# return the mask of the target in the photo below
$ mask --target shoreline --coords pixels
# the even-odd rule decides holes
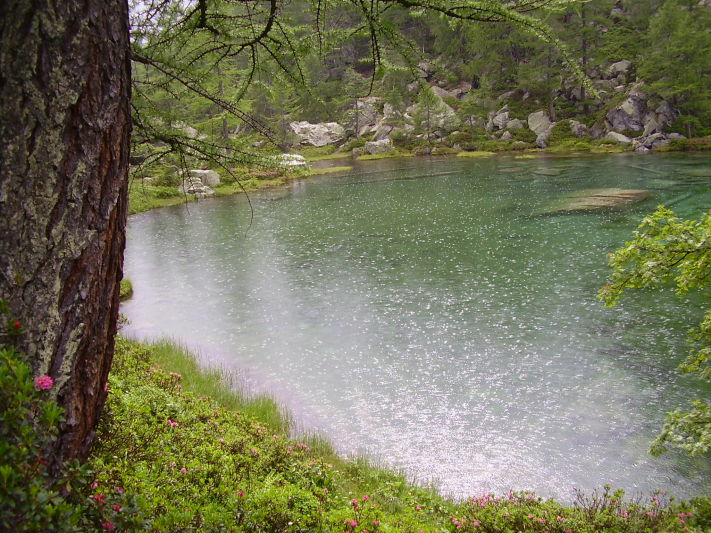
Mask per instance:
[[[645,153],[637,153],[612,145],[613,149],[607,150],[581,150],[558,149],[554,146],[547,149],[509,150],[494,152],[480,152],[462,151],[438,154],[418,154],[411,152],[394,151],[370,156],[355,156],[351,154],[342,154],[331,153],[323,155],[306,156],[308,163],[339,161],[354,163],[392,159],[401,159],[414,157],[468,159],[511,157],[515,159],[525,159],[591,156],[621,154],[637,156],[645,156],[651,154],[706,154],[710,150],[655,150]],[[298,170],[282,169],[283,175],[267,179],[260,179],[253,175],[239,182],[225,183],[215,186],[215,198],[281,188],[294,181],[307,179],[315,176],[328,175],[353,170],[353,165],[324,166],[311,166],[306,170]],[[129,187],[129,201],[128,212],[129,216],[159,208],[201,201],[196,195],[177,192],[171,194],[168,187],[158,187],[131,180]]]

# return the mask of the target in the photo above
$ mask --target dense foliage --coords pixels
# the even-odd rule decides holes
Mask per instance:
[[[698,291],[708,297],[711,281],[711,212],[707,212],[698,219],[682,220],[675,216],[669,208],[659,207],[654,213],[644,218],[632,240],[610,256],[610,265],[613,271],[609,283],[601,289],[600,295],[608,305],[614,305],[625,290],[672,285],[680,295],[692,290]],[[662,453],[670,446],[682,449],[693,454],[706,454],[711,447],[711,405],[707,400],[701,399],[694,402],[690,411],[684,412],[677,410],[668,414],[666,422],[652,449],[653,453]],[[711,311],[708,311],[699,325],[690,332],[694,348],[679,368],[682,372],[693,373],[706,380],[711,380]]]

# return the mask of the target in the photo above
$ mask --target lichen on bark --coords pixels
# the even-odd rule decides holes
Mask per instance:
[[[130,58],[127,0],[72,0],[36,3],[23,0],[5,0],[0,7],[0,246],[0,297],[7,300],[24,327],[17,346],[29,355],[35,375],[51,375],[55,380],[54,395],[65,410],[65,421],[53,460],[57,462],[86,453],[105,397],[104,387],[112,359],[123,256],[130,124]]]

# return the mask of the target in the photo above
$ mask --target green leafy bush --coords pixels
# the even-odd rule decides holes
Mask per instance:
[[[56,466],[58,472],[52,475],[50,471],[50,455],[58,434],[59,424],[62,418],[62,410],[50,397],[53,381],[47,376],[32,377],[31,371],[24,357],[11,348],[0,346],[0,472],[0,530],[26,532],[64,532],[79,531],[79,523],[88,510],[77,495],[78,488],[86,482],[87,471],[73,464]]]

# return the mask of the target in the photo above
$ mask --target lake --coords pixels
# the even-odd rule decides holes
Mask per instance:
[[[415,158],[358,163],[350,173],[293,182],[283,189],[251,194],[254,221],[244,195],[136,214],[129,222],[125,269],[136,293],[121,309],[131,322],[123,333],[141,339],[171,337],[198,351],[201,362],[237,371],[248,388],[273,394],[292,411],[303,428],[324,433],[343,454],[366,454],[456,497],[524,489],[570,501],[574,487],[589,490],[607,483],[637,493],[661,488],[684,498],[711,490],[711,466],[707,460],[669,455],[655,459],[646,453],[667,412],[709,392],[708,385],[674,371],[688,351],[686,328],[698,323],[708,302],[698,297],[681,298],[668,291],[629,293],[615,309],[603,309],[595,294],[607,277],[606,254],[623,245],[644,215],[664,203],[683,216],[696,216],[711,206],[711,155],[660,154],[643,156],[613,155],[523,159],[506,156],[472,160]],[[613,188],[650,190],[648,199],[620,210],[590,213],[549,213],[562,196],[582,190]]]

